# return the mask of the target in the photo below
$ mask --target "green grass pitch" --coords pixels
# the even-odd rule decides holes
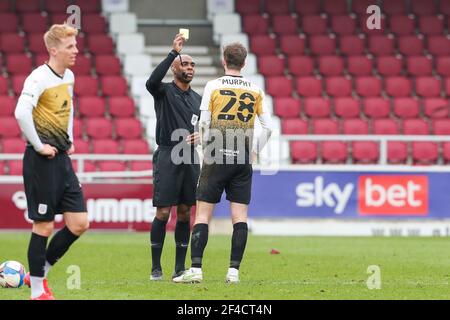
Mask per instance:
[[[165,280],[161,282],[150,282],[149,277],[151,260],[148,233],[106,233],[90,231],[80,239],[49,273],[49,282],[57,299],[140,299],[176,300],[217,299],[229,300],[250,299],[260,300],[273,299],[278,300],[301,299],[450,299],[450,240],[446,238],[381,238],[313,237],[286,237],[250,236],[240,273],[241,283],[233,286],[224,283],[230,252],[230,236],[214,235],[210,236],[203,263],[204,282],[200,284],[174,284],[170,280],[174,264],[174,242],[172,233],[167,233],[162,263]],[[0,260],[18,260],[28,269],[26,254],[30,234],[25,232],[0,232]],[[0,289],[0,300],[17,299],[29,299],[31,289],[24,287],[17,289]],[[370,275],[366,272],[369,265],[378,265],[381,271],[381,289],[368,289],[366,283]],[[70,265],[78,265],[81,272],[81,288],[69,290],[66,283],[71,275],[67,271]],[[281,254],[269,254],[272,248],[279,250]],[[190,251],[185,265],[190,266]]]

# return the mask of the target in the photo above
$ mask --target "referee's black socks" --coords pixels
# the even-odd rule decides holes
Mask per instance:
[[[192,267],[197,268],[201,268],[202,264],[202,259],[204,250],[206,246],[208,239],[208,224],[197,224],[193,226],[191,242],[191,253]]]
[[[166,233],[166,226],[168,221],[159,220],[156,216],[153,221],[150,236],[151,245],[152,261],[152,271],[157,270],[161,270],[161,256],[164,242]]]
[[[232,243],[230,261],[230,268],[240,269],[239,268],[242,260],[246,245],[248,236],[248,227],[247,223],[243,222],[239,222],[233,225]]]
[[[43,278],[45,274],[44,270],[46,258],[46,249],[48,238],[37,234],[32,232],[31,237],[29,244],[28,253],[28,260],[29,264],[30,276]]]
[[[189,242],[190,232],[190,225],[189,221],[181,221],[177,220],[175,231],[176,254],[175,265],[175,272],[178,273],[185,270],[185,260],[187,252]]]
[[[46,255],[46,260],[50,265],[54,265],[67,251],[70,247],[79,237],[70,231],[66,225],[65,227],[60,230],[54,235],[49,244]]]

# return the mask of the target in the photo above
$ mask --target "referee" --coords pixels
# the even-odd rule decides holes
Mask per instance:
[[[173,42],[173,48],[168,55],[153,71],[146,83],[146,88],[154,98],[157,121],[156,128],[156,140],[158,147],[153,156],[153,178],[154,188],[153,205],[157,208],[150,235],[152,259],[152,269],[150,279],[155,281],[162,280],[163,275],[160,261],[166,232],[166,227],[170,214],[172,206],[177,206],[177,221],[175,229],[176,257],[175,262],[175,270],[171,278],[181,275],[185,269],[185,261],[190,234],[190,209],[196,202],[196,185],[198,180],[200,169],[198,162],[193,160],[196,155],[195,146],[200,140],[199,134],[194,130],[200,115],[201,96],[191,89],[190,84],[195,72],[195,63],[189,55],[180,55],[185,40],[181,34],[177,34]],[[190,145],[182,151],[189,150],[188,161],[184,161],[180,164],[175,164],[171,156],[173,147],[181,142]],[[181,128],[189,132],[180,140],[172,141],[172,132]],[[170,67],[175,79],[169,83],[161,83],[163,79]],[[185,154],[182,159],[186,159]]]

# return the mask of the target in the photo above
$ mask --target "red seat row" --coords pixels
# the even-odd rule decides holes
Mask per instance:
[[[344,0],[257,0],[237,0],[235,5],[237,13],[246,14],[256,14],[260,13],[279,14],[295,12],[304,15],[313,14],[317,14],[322,12],[331,15],[338,15],[347,14],[351,12],[361,14],[365,14],[368,6],[379,3],[378,1],[366,0],[352,0],[350,5]],[[419,15],[433,15],[439,12],[450,15],[450,1],[446,0],[440,0],[438,4],[433,1],[425,0],[412,0],[408,1],[402,0],[381,0],[380,4],[382,12],[388,15],[412,13]]]
[[[73,4],[79,6],[83,13],[96,13],[100,12],[101,6],[101,0],[33,0],[0,0],[0,12],[9,11],[15,11],[19,13],[39,12],[44,11],[51,13],[65,13],[68,6]]]

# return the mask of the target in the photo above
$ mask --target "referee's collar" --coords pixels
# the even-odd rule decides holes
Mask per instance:
[[[178,87],[175,82],[176,81],[172,80],[172,83],[175,88],[180,91],[184,94],[190,93],[192,90],[191,86],[189,86],[188,90],[185,91]]]

